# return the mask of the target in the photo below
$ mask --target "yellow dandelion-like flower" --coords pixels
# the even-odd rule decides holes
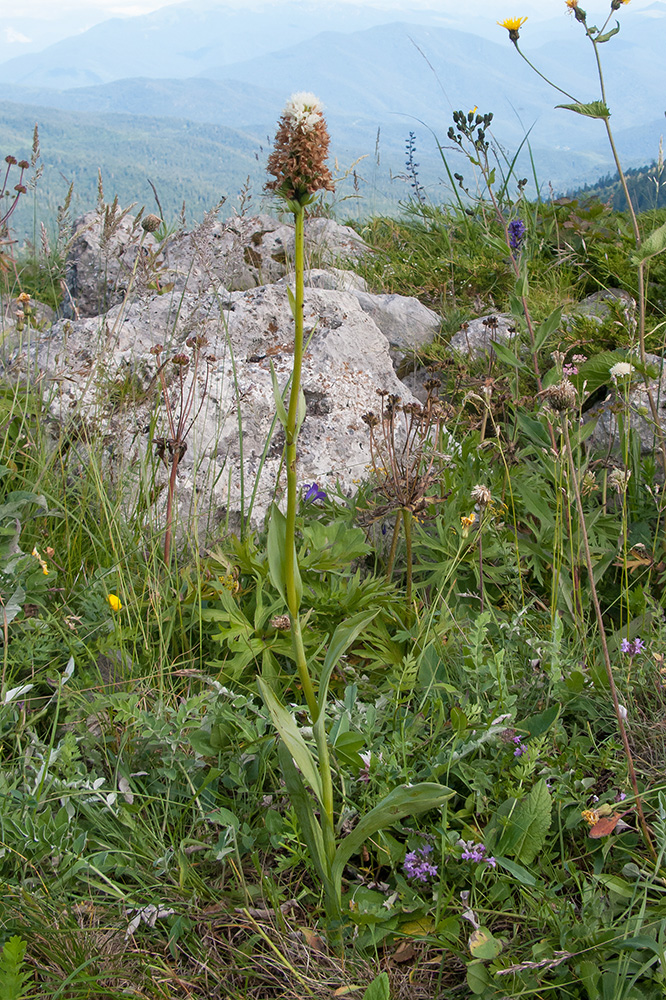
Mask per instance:
[[[501,22],[498,21],[497,24],[507,29],[509,33],[510,40],[515,43],[519,37],[519,30],[528,18],[526,16],[522,17],[508,18]]]
[[[111,608],[115,612],[119,612],[123,606],[120,600],[117,595],[113,594],[107,595],[107,600]]]
[[[462,537],[467,539],[470,529],[475,522],[476,518],[474,512],[468,516],[461,516]]]

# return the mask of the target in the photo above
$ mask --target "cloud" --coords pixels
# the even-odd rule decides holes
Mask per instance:
[[[10,44],[15,43],[30,43],[31,39],[21,33],[10,27],[5,29],[4,28],[3,37],[5,42]]]

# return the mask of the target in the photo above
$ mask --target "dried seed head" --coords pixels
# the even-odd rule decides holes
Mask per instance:
[[[141,221],[141,226],[146,233],[153,233],[162,225],[162,221],[156,214],[147,214]]]
[[[492,495],[488,487],[478,483],[471,492],[471,499],[482,508],[489,506],[492,502]]]
[[[289,631],[291,628],[291,624],[289,615],[275,615],[269,622],[270,626],[281,631]]]
[[[560,382],[542,391],[542,395],[554,411],[560,412],[564,412],[576,406],[576,390],[570,380],[565,378]]]
[[[377,426],[380,422],[378,417],[371,411],[370,412],[363,414],[361,418],[370,428]]]
[[[172,363],[176,366],[181,367],[186,367],[189,363],[190,360],[188,356],[184,354],[175,354],[171,359]]]
[[[29,169],[30,165],[28,161],[24,159],[23,159],[17,162],[19,163],[17,164],[22,170]]]

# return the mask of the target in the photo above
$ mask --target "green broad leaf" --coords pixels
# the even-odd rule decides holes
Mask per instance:
[[[300,774],[294,765],[291,753],[285,743],[281,741],[278,747],[278,756],[288,795],[299,822],[302,834],[317,872],[329,898],[334,899],[333,888],[328,866],[321,827],[314,813],[312,800],[308,794]]]
[[[556,107],[572,111],[580,115],[597,119],[606,119],[610,117],[610,110],[604,102],[600,101],[596,101],[585,104],[578,103],[557,105]]]
[[[562,307],[557,307],[539,327],[535,334],[535,350],[538,351],[542,348],[548,339],[560,326],[562,314]]]
[[[551,823],[552,801],[545,779],[541,779],[532,789],[528,795],[517,806],[512,817],[512,823],[520,832],[512,852],[519,861],[525,864],[531,864],[542,849]]]
[[[512,368],[524,371],[529,371],[528,366],[521,362],[514,352],[503,343],[492,341],[492,347],[499,360]]]
[[[530,737],[538,737],[546,733],[552,726],[559,716],[561,708],[560,705],[554,704],[540,713],[531,716],[521,723],[520,729],[525,729]]]
[[[364,612],[358,614],[339,625],[335,630],[332,637],[325,657],[320,676],[318,701],[320,714],[323,714],[331,676],[334,669],[342,657],[359,635],[376,616],[379,611],[375,611],[370,613]]]
[[[646,260],[662,252],[666,246],[666,223],[664,223],[646,237],[642,242],[640,247],[630,256],[631,262],[637,265]]]
[[[636,887],[618,876],[602,873],[593,876],[604,888],[623,898],[632,899],[636,893]]]
[[[365,739],[362,734],[350,731],[346,731],[339,734],[334,744],[335,753],[337,758],[347,765],[357,769],[363,768],[363,762],[359,752],[364,745]]]
[[[620,25],[618,21],[616,21],[616,27],[611,29],[604,33],[597,36],[594,41],[599,44],[606,42],[620,31]]]
[[[344,868],[350,857],[360,849],[365,841],[380,830],[391,825],[407,815],[417,815],[428,810],[438,808],[456,792],[440,784],[423,782],[412,786],[400,786],[394,789],[377,805],[361,819],[355,829],[342,840],[337,849],[332,867],[332,876],[336,887],[340,885]]]
[[[505,870],[523,885],[531,887],[537,885],[537,880],[526,868],[506,858],[500,856],[494,855],[496,863]]]
[[[271,689],[262,679],[258,678],[257,682],[263,699],[279,735],[306,781],[317,797],[320,805],[323,801],[323,796],[321,780],[314,758],[303,738],[299,728],[294,718],[288,710],[282,706]]]
[[[287,426],[287,414],[282,394],[277,381],[277,377],[271,359],[270,366],[270,371],[275,405],[278,419],[285,430]]]
[[[382,972],[374,979],[365,992],[363,996],[363,1000],[390,1000],[390,986],[388,974],[386,972]]]
[[[492,988],[492,981],[488,971],[481,960],[476,959],[468,963],[466,978],[468,987],[474,995],[484,995],[489,988]]]
[[[494,937],[490,931],[484,927],[478,927],[472,934],[469,939],[469,948],[473,958],[489,961],[497,957],[500,953],[502,949],[502,944],[500,940]]]
[[[450,719],[452,728],[456,736],[460,737],[466,732],[469,727],[469,723],[466,715],[463,710],[456,706],[452,706],[450,713]]]
[[[8,625],[18,615],[21,610],[26,597],[24,589],[19,585],[15,590],[2,609],[3,619],[3,624]]]
[[[652,952],[660,958],[663,954],[663,946],[653,939],[645,935],[639,935],[632,938],[617,942],[617,946],[618,950],[628,949],[633,950],[647,950]]]

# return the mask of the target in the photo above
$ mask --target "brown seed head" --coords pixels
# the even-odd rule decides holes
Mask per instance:
[[[556,412],[564,412],[576,406],[576,390],[570,380],[565,378],[560,382],[543,390],[542,396]]]
[[[156,214],[147,214],[141,221],[141,226],[146,233],[153,233],[162,225],[162,221]]]

